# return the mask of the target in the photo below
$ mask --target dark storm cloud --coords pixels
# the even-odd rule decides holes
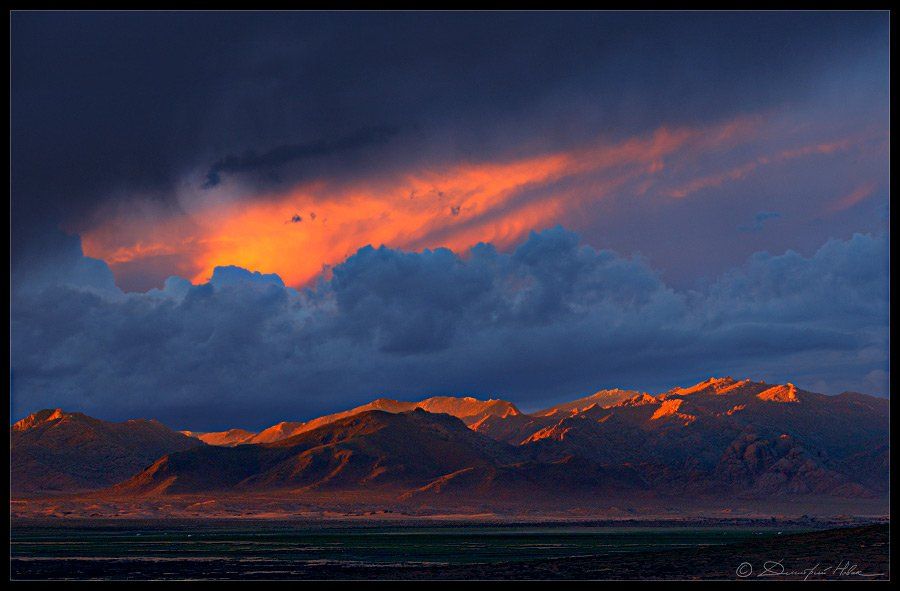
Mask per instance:
[[[251,151],[241,156],[228,156],[212,165],[206,176],[203,187],[208,189],[220,184],[222,173],[243,173],[276,168],[297,161],[337,154],[384,143],[396,134],[398,130],[389,128],[371,128],[361,130],[355,134],[333,140],[323,140],[302,144],[283,145],[259,154]]]
[[[186,175],[222,172],[265,164],[284,183],[316,175],[346,178],[423,162],[492,157],[570,145],[601,134],[622,137],[655,127],[719,119],[821,96],[823,75],[861,62],[863,72],[886,64],[888,22],[880,13],[216,13],[15,12],[11,18],[13,271],[64,246],[62,237],[50,237],[62,223],[71,230],[90,225],[98,207],[126,196],[139,196],[178,208],[173,189]],[[305,157],[373,128],[402,129],[392,141],[366,147],[365,158]],[[254,149],[257,157],[241,157]]]
[[[614,386],[662,389],[725,372],[833,392],[848,388],[886,395],[888,294],[882,279],[887,264],[886,238],[857,235],[846,241],[830,241],[809,258],[790,251],[778,256],[760,253],[699,291],[673,291],[645,261],[583,246],[573,233],[557,228],[533,234],[509,255],[486,243],[475,246],[464,259],[445,248],[414,253],[366,246],[312,288],[299,291],[284,287],[279,278],[233,267],[217,269],[210,283],[196,286],[174,277],[161,290],[125,295],[113,285],[103,263],[74,256],[51,277],[66,279],[19,286],[14,293],[12,368],[14,419],[42,407],[61,406],[108,418],[154,416],[180,428],[215,429],[237,426],[257,427],[348,407],[384,394],[408,399],[438,394],[469,394],[509,398],[528,408]]]

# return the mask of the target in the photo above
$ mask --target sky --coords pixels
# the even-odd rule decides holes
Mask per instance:
[[[189,429],[257,428],[340,410],[383,396],[414,400],[438,394],[505,398],[529,411],[614,386],[657,392],[717,375],[748,377],[833,394],[851,390],[889,397],[889,14],[885,12],[310,13],[18,12],[11,16],[11,419],[51,406],[115,420],[144,416]]]

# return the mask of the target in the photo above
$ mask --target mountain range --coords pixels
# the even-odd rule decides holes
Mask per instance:
[[[13,492],[33,494],[98,489],[115,496],[136,497],[226,493],[369,494],[434,505],[450,500],[479,498],[523,503],[557,499],[587,499],[655,495],[677,497],[713,495],[753,498],[827,495],[846,499],[887,497],[889,474],[889,400],[855,393],[832,396],[805,391],[791,384],[773,384],[713,377],[696,385],[655,394],[626,390],[606,390],[529,414],[507,401],[435,396],[415,403],[380,398],[360,407],[302,422],[282,422],[258,433],[237,429],[214,433],[175,432],[154,421],[105,422],[79,414],[46,409],[10,426]]]

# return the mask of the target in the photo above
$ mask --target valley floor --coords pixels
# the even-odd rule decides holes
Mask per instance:
[[[368,491],[364,494],[330,492],[291,491],[278,494],[253,494],[247,493],[144,496],[112,496],[101,493],[91,493],[11,498],[10,513],[12,519],[302,519],[324,520],[345,519],[390,521],[428,519],[443,519],[526,521],[611,519],[661,519],[666,520],[751,518],[783,520],[810,518],[852,524],[851,517],[873,520],[889,516],[889,498],[845,498],[830,496],[786,496],[763,498],[712,498],[690,495],[670,496],[633,495],[627,498],[598,498],[593,496],[539,499],[486,499],[437,496],[431,499],[409,502],[401,501],[396,493]]]
[[[822,525],[747,520],[716,525],[640,523],[607,525],[461,524],[389,527],[346,522],[328,525],[227,521],[77,521],[15,520],[12,527],[11,578],[16,580],[79,579],[432,579],[457,580],[498,579],[663,580],[706,579],[757,579],[871,580],[889,578],[889,525],[885,523],[821,529]]]

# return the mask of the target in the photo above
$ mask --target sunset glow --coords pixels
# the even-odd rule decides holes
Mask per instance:
[[[394,175],[388,181],[358,182],[349,187],[321,180],[304,183],[289,190],[218,202],[211,193],[193,187],[183,199],[185,211],[174,214],[149,213],[139,208],[122,209],[82,233],[85,254],[106,261],[115,272],[123,266],[165,257],[173,274],[179,273],[199,284],[209,279],[215,266],[234,265],[267,273],[276,273],[289,285],[301,287],[363,246],[369,245],[418,250],[445,246],[461,253],[479,242],[489,242],[504,249],[530,232],[561,223],[573,223],[612,196],[641,199],[664,207],[701,190],[744,179],[760,167],[852,148],[861,143],[858,138],[801,146],[766,155],[732,169],[683,182],[693,160],[749,143],[767,131],[765,119],[743,117],[707,128],[661,128],[649,135],[612,143],[602,141],[568,152],[539,155],[510,161],[448,164]],[[571,179],[581,182],[577,190],[565,185]]]

